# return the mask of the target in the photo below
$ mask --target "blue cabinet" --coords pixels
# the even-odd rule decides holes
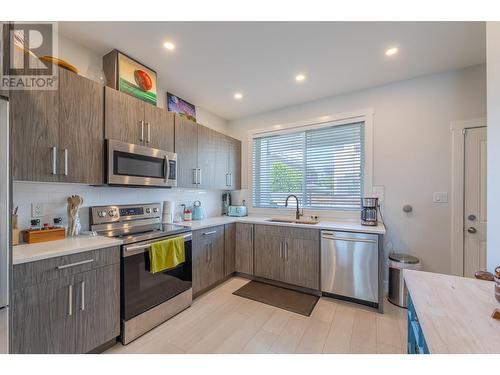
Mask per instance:
[[[408,354],[430,354],[425,340],[424,335],[419,322],[410,294],[409,293],[408,300],[408,337],[407,350]]]

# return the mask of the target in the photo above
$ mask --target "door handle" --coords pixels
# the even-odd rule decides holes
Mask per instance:
[[[84,311],[85,309],[85,283],[83,280],[81,283],[81,308],[80,306],[81,311]]]
[[[74,285],[70,284],[68,290],[68,316],[72,316],[73,311],[72,310],[72,302],[73,290],[73,286]]]
[[[57,147],[53,146],[51,149],[52,155],[52,175],[57,175]]]
[[[195,169],[197,168],[193,169],[193,184],[196,184],[194,185],[198,184],[198,180],[197,177],[198,177],[197,173],[197,169]]]
[[[64,175],[67,176],[68,176],[68,149],[65,148],[64,151]]]
[[[475,227],[470,227],[467,229],[468,233],[475,234],[477,231]]]
[[[141,130],[141,134],[140,141],[143,142],[144,140],[144,121],[142,120],[140,120]]]
[[[146,123],[147,129],[147,143],[150,143],[151,141],[151,130],[150,132],[151,126],[149,122]]]

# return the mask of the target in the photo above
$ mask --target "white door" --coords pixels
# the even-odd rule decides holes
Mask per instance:
[[[466,129],[465,135],[464,188],[464,276],[469,277],[474,277],[474,273],[479,270],[486,270],[487,206],[487,134],[486,127]]]

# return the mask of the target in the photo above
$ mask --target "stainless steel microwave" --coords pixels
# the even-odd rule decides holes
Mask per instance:
[[[128,143],[123,142],[111,139],[106,139],[107,168],[106,176],[107,184],[116,185],[142,186],[161,187],[173,187],[177,186],[177,156],[175,153]]]

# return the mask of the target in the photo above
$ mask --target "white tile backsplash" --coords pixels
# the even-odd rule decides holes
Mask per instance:
[[[69,195],[77,194],[83,197],[83,205],[80,211],[80,217],[82,225],[82,230],[87,230],[89,226],[89,212],[88,207],[101,205],[118,204],[153,203],[168,200],[175,201],[177,213],[181,211],[181,203],[191,207],[195,200],[199,200],[202,204],[206,217],[222,215],[221,190],[202,190],[178,188],[168,189],[140,188],[113,187],[103,186],[96,187],[87,185],[77,184],[20,182],[16,180],[13,184],[13,207],[18,206],[18,225],[21,230],[30,226],[32,203],[43,203],[44,216],[40,218],[42,223],[52,224],[54,217],[62,217],[65,224],[67,223],[66,200]]]

